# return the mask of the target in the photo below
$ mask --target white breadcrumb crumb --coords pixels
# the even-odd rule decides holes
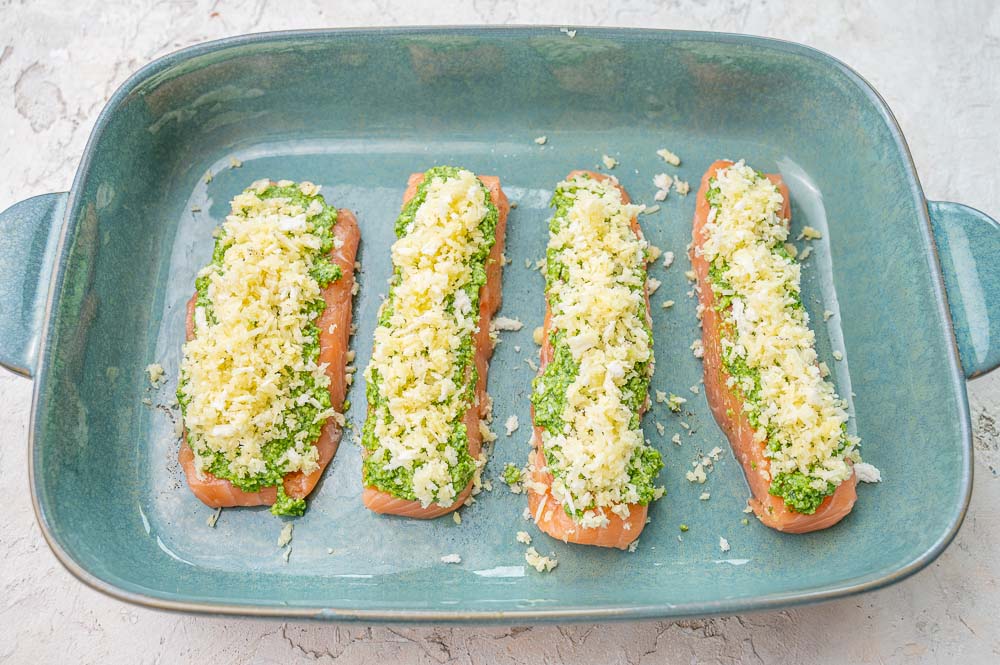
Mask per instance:
[[[526,505],[523,509],[522,514],[522,519],[527,521],[531,519],[531,513],[528,507]]]
[[[832,311],[828,310],[824,310],[822,314],[823,320],[827,321],[835,315],[836,314]]]
[[[632,553],[636,551],[638,547],[639,543],[638,539],[628,545],[628,549],[627,547],[628,552]]]
[[[671,441],[675,444],[678,445],[682,445],[682,440],[680,434],[675,434],[671,437]]]
[[[531,544],[532,540],[531,536],[525,531],[517,531],[516,538],[517,542],[527,545]]]
[[[284,525],[279,535],[277,542],[277,547],[283,547],[287,545],[292,541],[293,535],[294,523],[290,522]]]
[[[667,393],[659,390],[655,390],[655,399],[657,403],[665,403],[667,400]]]
[[[822,238],[822,233],[818,230],[813,227],[809,226],[804,226],[797,238],[797,240],[805,239],[810,240],[818,239]]]
[[[447,564],[460,564],[462,560],[461,556],[456,553],[453,553],[442,556],[440,559],[441,562]]]
[[[560,32],[567,35],[571,39],[575,37],[577,33],[577,29],[560,28]]]
[[[719,547],[722,552],[726,552],[730,551],[730,544],[726,538],[720,536],[719,541]]]
[[[663,436],[665,433],[665,426],[661,423],[657,421],[654,424],[660,436]]]
[[[701,484],[705,483],[707,479],[707,475],[702,464],[701,463],[697,463],[693,470],[686,472],[685,476],[688,481],[695,483]]]
[[[243,166],[242,161],[234,157],[230,157],[229,163],[231,168],[235,169]]]
[[[706,501],[710,499],[710,493],[708,492],[704,492],[700,494],[699,499],[699,500],[704,501]]]
[[[833,358],[837,361],[841,361],[843,358],[843,354],[839,351],[834,350],[832,353]]]
[[[718,447],[714,447],[713,449],[709,451],[708,455],[712,460],[717,461],[719,460],[722,453],[722,449]]]
[[[502,317],[496,317],[493,321],[493,329],[500,331],[518,331],[523,328],[523,324],[520,320],[501,316]]]
[[[453,522],[457,525],[459,525],[462,523],[462,519],[460,514],[457,511],[452,513],[453,518]]]
[[[656,292],[661,285],[661,281],[657,279],[651,277],[647,279],[647,286],[648,294],[651,296]]]
[[[666,200],[669,191],[665,189],[661,189],[656,191],[654,195],[654,200],[661,202]]]
[[[858,462],[853,465],[853,468],[859,481],[867,483],[876,483],[881,482],[881,474],[880,470],[871,464],[864,462]]]
[[[519,427],[519,418],[515,415],[511,415],[505,422],[505,426],[506,436],[510,437]]]
[[[609,170],[614,168],[619,164],[618,160],[606,154],[603,154],[601,160],[604,166]]]
[[[675,259],[674,252],[670,251],[664,252],[663,268],[668,269],[672,265]]]
[[[649,215],[657,212],[662,208],[658,205],[655,205],[647,207],[643,210],[643,214]]]
[[[543,136],[539,136],[534,139],[534,143],[539,144],[537,145],[542,145],[546,144],[547,140],[547,136],[541,135]]]
[[[207,526],[211,528],[215,528],[222,511],[221,506],[211,513],[206,520]]]
[[[669,190],[669,189],[673,183],[673,178],[669,175],[665,173],[660,173],[653,176],[653,185],[659,190]]]
[[[664,148],[656,151],[656,154],[662,158],[666,162],[674,166],[679,166],[681,162],[680,157],[668,149]]]
[[[164,376],[164,369],[160,363],[151,363],[145,368],[145,372],[148,374],[150,383],[154,388],[159,386],[160,383]]]
[[[688,182],[675,178],[674,183],[674,190],[680,195],[685,196],[689,193],[690,187]]]
[[[558,564],[558,560],[554,556],[543,556],[538,553],[534,547],[529,547],[525,554],[525,561],[538,572],[548,572],[554,569]]]
[[[668,408],[675,413],[679,413],[683,404],[687,403],[687,399],[676,395],[672,393],[670,393],[666,401]]]
[[[521,349],[522,348],[518,345],[516,345],[515,344],[514,349],[516,353],[520,353]]]
[[[687,270],[684,274],[687,280],[691,282],[695,282],[697,278],[695,271],[691,270]]]
[[[335,551],[334,548],[328,547],[326,549],[328,555],[330,555],[334,554]]]
[[[812,247],[806,247],[801,253],[798,259],[800,262],[804,261],[808,258],[812,251]]]
[[[831,372],[828,365],[824,362],[820,362],[818,365],[820,372],[821,377],[825,378],[830,376]]]
[[[532,261],[531,260],[526,258],[524,261],[524,265],[526,269],[532,269],[533,265]]]
[[[146,397],[141,400],[144,405],[148,406],[152,406],[152,401],[150,398]]]
[[[696,394],[696,395],[700,393],[700,388],[696,385],[692,385],[689,389],[691,393]]]
[[[668,309],[674,306],[676,301],[672,300],[667,300],[662,303],[661,307],[664,309]]]
[[[753,512],[753,508],[748,503],[745,507],[742,512],[748,514]]]
[[[658,247],[654,245],[650,244],[647,249],[647,257],[650,262],[655,262],[662,254],[662,250]]]
[[[544,340],[544,329],[541,325],[533,330],[533,340],[536,345],[541,345]]]
[[[704,349],[703,345],[702,340],[696,338],[689,347],[693,354],[695,358],[703,358],[704,354]]]

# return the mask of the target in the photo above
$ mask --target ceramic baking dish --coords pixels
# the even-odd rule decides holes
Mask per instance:
[[[34,505],[43,534],[62,563],[82,581],[115,597],[158,608],[218,613],[383,621],[519,621],[659,617],[743,611],[837,597],[896,582],[931,562],[953,538],[965,513],[971,486],[971,440],[965,381],[1000,361],[1000,229],[985,215],[962,205],[926,201],[899,128],[882,99],[857,73],[826,55],[796,44],[725,34],[583,28],[573,37],[552,27],[322,31],[251,35],[187,48],[144,67],[117,90],[96,123],[71,190],[25,200],[0,215],[0,343],[3,365],[34,378],[29,470]],[[678,255],[675,267],[651,271],[662,283],[653,304],[657,368],[652,388],[687,395],[690,416],[655,408],[645,419],[646,435],[664,453],[667,496],[655,505],[636,552],[601,551],[550,541],[522,519],[524,501],[495,480],[506,461],[524,463],[530,428],[500,437],[486,475],[495,481],[456,525],[450,518],[427,523],[375,516],[361,507],[358,448],[347,438],[295,530],[288,561],[275,543],[283,523],[262,509],[226,510],[212,529],[177,468],[172,397],[183,335],[184,304],[231,196],[261,177],[315,180],[335,205],[356,210],[363,234],[355,345],[360,366],[367,364],[378,303],[389,274],[388,247],[408,174],[445,162],[500,176],[517,207],[510,219],[502,314],[525,322],[521,332],[503,334],[489,378],[498,426],[512,413],[528,424],[533,328],[543,321],[543,280],[529,265],[544,255],[550,189],[572,168],[595,168],[605,153],[621,161],[614,172],[637,200],[652,204],[654,173],[670,170],[693,183],[716,157],[744,157],[761,170],[782,173],[791,187],[794,233],[806,223],[823,231],[805,268],[804,298],[817,328],[820,355],[834,368],[840,394],[849,396],[866,459],[882,469],[884,483],[862,486],[855,511],[834,529],[803,536],[783,535],[742,519],[747,486],[728,451],[702,487],[683,479],[697,453],[726,444],[696,387],[702,369],[688,348],[698,334],[685,257],[695,196],[672,196],[642,221],[651,243]],[[540,552],[557,554],[559,567],[545,576],[527,567],[515,531],[530,531]],[[352,387],[350,421],[360,423],[366,406],[362,381]],[[151,390],[143,368],[161,362],[171,380]],[[666,146],[683,157],[679,169],[668,169],[654,151]],[[439,562],[450,552],[462,556],[458,566]]]

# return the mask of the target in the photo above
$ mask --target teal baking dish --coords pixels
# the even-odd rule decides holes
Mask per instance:
[[[252,35],[195,46],[157,60],[131,77],[111,98],[93,130],[71,191],[28,198],[0,215],[0,361],[35,380],[29,468],[34,506],[43,534],[62,563],[82,581],[115,597],[153,607],[196,612],[375,621],[524,621],[661,617],[745,611],[838,597],[898,581],[932,561],[952,539],[965,513],[971,486],[971,439],[965,380],[1000,363],[1000,228],[984,214],[958,204],[926,201],[901,132],[882,99],[857,73],[826,55],[801,45],[735,35],[623,29],[581,29],[573,36],[552,27],[317,31]],[[360,367],[367,363],[376,308],[387,277],[392,225],[409,172],[449,162],[499,176],[517,206],[510,218],[502,314],[525,322],[520,332],[504,333],[488,380],[499,424],[512,414],[527,424],[532,329],[543,320],[542,278],[524,264],[543,257],[550,190],[572,168],[595,168],[605,153],[620,160],[614,172],[638,201],[653,203],[652,175],[668,170],[693,183],[716,157],[744,157],[761,170],[782,172],[791,186],[794,227],[809,224],[824,231],[805,267],[804,294],[818,331],[819,349],[851,404],[866,459],[882,469],[884,482],[862,487],[856,510],[834,529],[802,536],[783,535],[742,519],[747,488],[735,460],[724,455],[704,486],[688,483],[683,475],[699,452],[726,445],[696,387],[702,370],[688,348],[699,332],[684,259],[695,198],[673,195],[642,220],[650,242],[679,256],[676,266],[651,272],[662,283],[653,306],[657,369],[652,388],[689,396],[688,413],[678,417],[656,407],[645,419],[646,434],[664,454],[667,496],[655,505],[636,552],[601,551],[550,541],[521,518],[525,501],[495,480],[506,461],[522,463],[528,451],[528,426],[500,438],[486,473],[495,487],[463,512],[463,521],[414,522],[370,515],[359,501],[359,453],[348,437],[295,528],[290,556],[275,544],[283,523],[264,510],[226,510],[211,529],[207,510],[187,491],[178,467],[170,398],[176,379],[154,391],[143,370],[157,361],[175,378],[183,332],[183,306],[231,197],[258,177],[309,179],[323,185],[329,201],[357,212],[363,235],[355,347]],[[526,566],[515,531],[529,530],[540,553],[555,552],[560,566],[545,576]],[[359,424],[365,408],[362,382],[352,388],[349,418]],[[680,169],[668,169],[654,152],[666,146],[683,157]],[[462,556],[458,566],[439,561],[450,552]]]

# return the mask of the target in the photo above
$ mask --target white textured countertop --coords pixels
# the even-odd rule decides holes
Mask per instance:
[[[200,41],[248,32],[295,28],[429,24],[531,23],[635,26],[744,32],[802,42],[831,53],[856,68],[887,98],[909,142],[928,198],[959,201],[1000,216],[1000,4],[993,0],[966,0],[958,12],[932,2],[681,1],[615,0],[520,0],[321,2],[96,0],[19,2],[0,0],[0,159],[0,209],[34,194],[68,189],[93,122],[111,93],[132,72],[155,57]],[[745,616],[686,621],[507,628],[406,628],[203,618],[147,611],[105,597],[75,581],[52,557],[35,524],[28,495],[26,448],[31,383],[0,371],[0,503],[5,511],[0,541],[0,662],[203,663],[393,662],[464,663],[691,663],[986,663],[1000,660],[1000,424],[1000,372],[969,384],[975,440],[975,485],[970,512],[956,541],[935,563],[910,579],[882,591],[817,606]]]

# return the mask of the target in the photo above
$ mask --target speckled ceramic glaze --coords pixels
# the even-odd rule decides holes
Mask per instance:
[[[337,31],[256,35],[192,47],[143,68],[116,93],[97,122],[71,192],[31,198],[0,215],[0,363],[36,377],[30,477],[41,529],[60,560],[87,584],[124,599],[165,608],[229,613],[376,620],[514,621],[656,617],[739,611],[835,597],[897,581],[930,562],[950,542],[964,515],[971,484],[971,440],[964,377],[988,370],[1000,360],[1000,233],[995,222],[963,205],[925,202],[900,131],[880,98],[857,74],[822,53],[794,44],[729,35],[605,29],[582,30],[573,39],[553,28]],[[523,320],[523,331],[503,334],[489,376],[498,428],[511,413],[520,417],[521,430],[500,438],[485,475],[494,481],[456,525],[449,517],[431,523],[376,516],[361,507],[359,449],[347,439],[296,525],[287,563],[276,543],[282,522],[263,509],[225,510],[214,529],[205,524],[210,512],[189,493],[177,464],[171,400],[183,337],[184,304],[231,197],[258,177],[306,179],[322,184],[329,201],[357,212],[363,235],[355,347],[362,368],[368,361],[376,310],[390,273],[391,230],[408,174],[444,162],[499,176],[517,208],[510,215],[502,315]],[[817,328],[819,354],[832,366],[841,394],[850,398],[865,458],[882,469],[885,483],[860,487],[858,506],[840,525],[819,533],[790,537],[741,520],[748,487],[728,451],[702,487],[683,479],[697,453],[726,445],[697,387],[702,369],[688,348],[699,332],[684,270],[695,198],[674,195],[641,221],[651,242],[678,255],[675,267],[650,271],[663,284],[652,299],[657,365],[653,388],[687,396],[689,412],[677,417],[656,404],[644,422],[648,437],[664,454],[667,496],[653,506],[636,553],[605,551],[553,542],[521,518],[525,502],[495,480],[505,462],[524,463],[528,450],[531,331],[543,318],[542,276],[524,265],[544,256],[548,197],[556,182],[573,168],[595,168],[605,152],[621,160],[614,172],[636,200],[653,204],[652,175],[666,170],[694,183],[713,159],[746,157],[757,169],[782,172],[792,188],[793,234],[806,223],[823,231],[804,267],[803,298]],[[527,567],[515,531],[531,532],[539,552],[557,554],[560,567],[544,576]],[[150,362],[162,362],[171,380],[152,390],[142,369]],[[352,387],[350,421],[360,424],[365,410],[363,381]],[[683,156],[679,170],[666,166],[654,152],[664,146]],[[439,562],[449,552],[463,557],[457,566]]]

